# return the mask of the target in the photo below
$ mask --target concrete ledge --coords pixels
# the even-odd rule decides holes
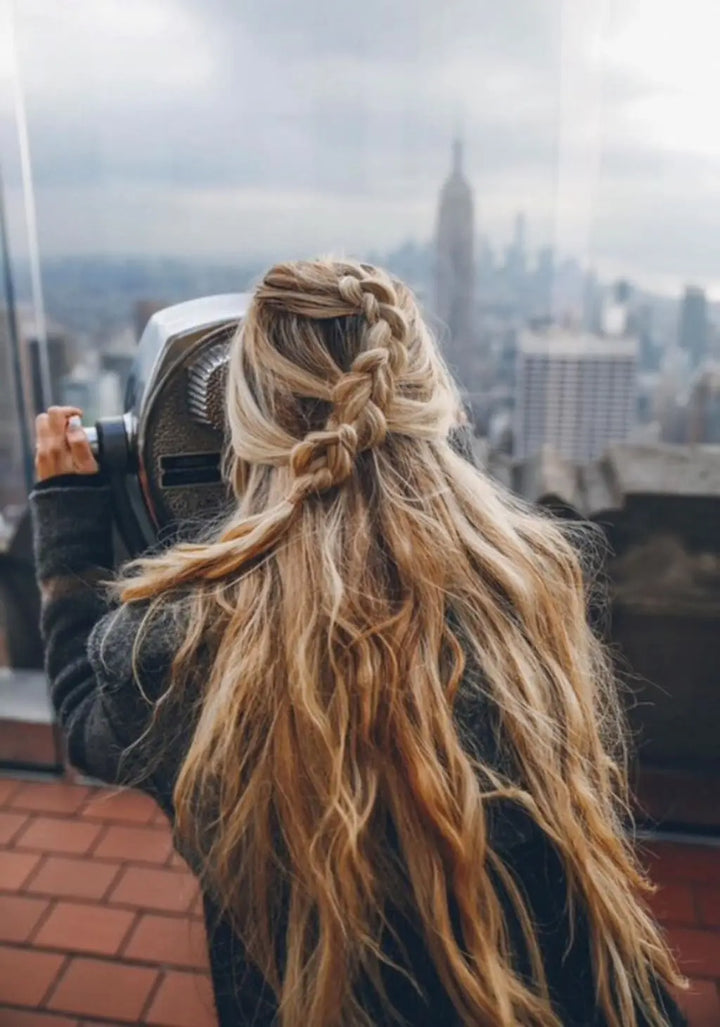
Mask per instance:
[[[61,748],[48,695],[46,678],[42,672],[1,668],[0,673],[0,767],[19,767],[43,770],[62,771]]]

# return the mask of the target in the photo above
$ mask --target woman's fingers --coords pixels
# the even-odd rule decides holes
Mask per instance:
[[[39,415],[36,421],[37,446],[36,451],[36,469],[38,481],[64,473],[72,473],[72,462],[64,431],[58,432],[56,425],[51,419],[49,413]]]
[[[77,424],[72,421],[67,431],[67,439],[75,471],[80,474],[91,474],[97,472],[99,468],[91,449],[85,432],[78,418]]]
[[[47,414],[51,430],[63,436],[64,436],[67,429],[70,418],[74,416],[81,416],[82,412],[78,408],[65,406],[52,406],[48,408]]]
[[[62,474],[83,473],[94,473],[98,468],[82,428],[69,428],[70,419],[81,416],[79,408],[54,406],[45,413],[38,416],[36,420],[36,430],[37,444],[35,461],[37,477],[40,481]]]

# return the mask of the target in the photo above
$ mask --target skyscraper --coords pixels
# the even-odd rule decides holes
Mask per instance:
[[[518,212],[515,218],[513,240],[507,250],[506,259],[506,268],[514,286],[523,284],[521,280],[526,272],[526,255],[525,248],[526,226],[526,220],[524,212]]]
[[[693,443],[720,444],[720,368],[716,365],[708,365],[698,375],[692,387],[687,410],[687,418],[686,441]]]
[[[707,359],[709,330],[707,303],[705,291],[697,287],[687,286],[683,298],[680,313],[678,335],[679,346],[688,353],[691,365],[696,368]]]
[[[449,331],[449,348],[448,357],[451,364],[460,369],[467,365],[474,339],[474,297],[475,275],[474,250],[474,208],[472,190],[463,173],[463,152],[461,140],[456,140],[453,145],[453,163],[451,173],[441,189],[436,230],[436,287],[435,306],[437,315]]]
[[[21,359],[30,423],[50,403],[56,403],[58,399],[58,385],[62,377],[70,371],[77,357],[77,349],[75,341],[65,329],[51,322],[46,327],[46,340],[51,391],[50,396],[44,396],[40,360],[40,345],[35,317],[30,309],[20,308],[18,317],[20,334]]]
[[[600,305],[600,333],[608,337],[620,337],[631,334],[634,320],[631,313],[632,289],[629,283],[624,280],[618,280]],[[597,280],[595,279],[594,286],[597,292]],[[596,327],[592,326],[589,330],[594,331]]]
[[[505,265],[503,271],[506,287],[510,301],[519,313],[525,314],[530,312],[528,306],[531,299],[528,289],[527,262],[525,241],[526,237],[526,220],[524,212],[518,212],[515,219],[513,237],[512,241],[506,251]]]
[[[516,380],[514,442],[515,455],[521,459],[532,456],[548,445],[565,459],[581,464],[598,458],[610,444],[627,439],[635,423],[638,340],[631,337],[608,338],[552,327],[544,331],[527,331],[522,334],[518,346]]]
[[[553,308],[553,291],[555,272],[555,260],[554,251],[551,246],[546,246],[538,251],[534,276],[533,295],[533,314],[538,317],[549,317]]]

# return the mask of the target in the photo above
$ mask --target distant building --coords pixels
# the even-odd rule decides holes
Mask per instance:
[[[123,410],[121,383],[116,372],[99,370],[87,362],[76,365],[73,371],[62,379],[59,384],[59,400],[63,405],[76,406],[83,410],[83,421],[88,424],[92,424],[100,418],[120,414]]]
[[[533,286],[533,301],[534,315],[542,317],[550,317],[553,305],[553,292],[555,272],[555,262],[554,251],[551,246],[546,246],[538,251]]]
[[[579,464],[598,458],[610,444],[628,439],[635,423],[638,343],[633,337],[606,338],[551,326],[545,330],[522,332],[518,343],[515,394],[514,455],[523,460],[551,446],[563,459]]]
[[[691,443],[705,443],[720,444],[720,365],[712,365],[702,369],[692,387],[687,406],[686,421],[687,429],[687,441]]]
[[[622,337],[629,333],[631,326],[631,316],[630,305],[632,293],[631,287],[626,281],[622,280],[615,283],[602,304],[600,312],[600,330],[603,335],[613,337]]]
[[[22,307],[18,312],[22,371],[29,410],[29,417],[33,419],[49,404],[56,403],[60,400],[58,389],[60,380],[70,372],[78,356],[76,341],[62,326],[49,321],[46,326],[46,338],[51,392],[47,398],[43,394],[39,335],[35,318],[31,310]]]
[[[515,218],[513,238],[511,243],[506,252],[505,273],[510,293],[515,303],[521,308],[525,305],[527,285],[526,246],[526,218],[524,212],[518,212]]]
[[[660,425],[660,436],[663,442],[675,444],[684,443],[687,439],[687,403],[693,384],[693,373],[687,352],[674,345],[670,345],[661,353],[659,370],[654,391],[653,415]]]
[[[475,269],[474,254],[474,210],[472,190],[463,173],[462,162],[462,143],[457,139],[453,146],[453,164],[451,173],[441,189],[436,230],[436,257],[435,312],[449,331],[449,361],[454,368],[462,370],[470,358],[475,339],[474,324]]]
[[[100,353],[100,370],[106,372],[113,372],[117,377],[121,390],[124,391],[137,351],[138,340],[135,329],[127,326],[110,337]]]
[[[678,342],[680,347],[687,352],[692,366],[697,368],[707,359],[709,343],[709,329],[707,300],[704,290],[691,286],[687,286],[681,305],[678,332]]]
[[[48,405],[59,402],[58,383],[71,367],[74,359],[74,341],[65,330],[54,324],[48,324],[46,333],[51,392],[49,396],[44,396],[43,391],[38,334],[34,317],[27,308],[19,307],[16,311],[18,333],[20,373],[27,420],[25,430],[27,439],[31,439],[34,433],[34,418]],[[24,493],[24,481],[22,432],[14,376],[11,372],[10,338],[7,312],[3,308],[0,312],[0,507],[7,503],[16,502]]]
[[[640,349],[640,367],[646,371],[659,371],[661,350],[655,339],[654,316],[653,307],[648,303],[644,303],[638,307],[635,317]]]
[[[606,333],[604,322],[603,290],[599,282],[596,271],[589,270],[584,277],[582,303],[582,325],[584,330],[591,333]],[[609,334],[619,334],[614,331]]]

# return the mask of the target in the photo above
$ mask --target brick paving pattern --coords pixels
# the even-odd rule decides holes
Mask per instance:
[[[104,1027],[136,1024],[148,1027],[215,1027],[206,945],[197,886],[181,859],[172,851],[168,824],[147,796],[60,782],[29,782],[0,776],[0,1027]],[[678,953],[682,969],[692,981],[691,991],[680,998],[693,1027],[720,1027],[720,847],[653,842],[643,845],[643,858],[660,889],[651,902]]]

